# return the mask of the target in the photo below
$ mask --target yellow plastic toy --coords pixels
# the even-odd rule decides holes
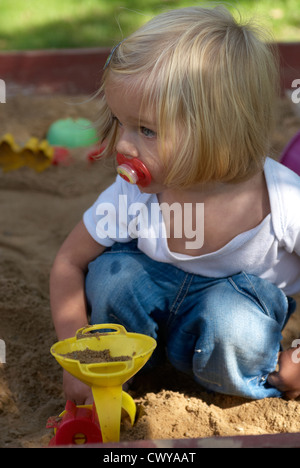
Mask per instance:
[[[92,388],[93,395],[101,430],[103,442],[118,442],[120,437],[120,430],[122,399],[122,385],[140,370],[150,358],[156,346],[156,341],[150,336],[134,333],[128,333],[123,326],[116,324],[102,324],[83,328],[77,331],[75,337],[58,342],[52,346],[50,351],[61,366],[71,374]],[[107,362],[100,362],[84,364],[77,359],[65,356],[66,354],[87,349],[97,351],[109,350],[111,357],[130,356],[130,360]],[[127,402],[131,416],[132,414],[132,403],[135,407],[134,401],[130,398]],[[90,333],[94,331],[99,333]]]
[[[18,169],[24,166],[30,167],[36,171],[41,172],[51,165],[54,155],[54,148],[50,146],[46,140],[39,141],[38,139],[33,137],[28,140],[26,144],[22,147],[17,144],[11,134],[5,134],[0,141],[0,168],[5,172]]]

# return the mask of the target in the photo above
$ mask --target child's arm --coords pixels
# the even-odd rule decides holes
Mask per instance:
[[[57,255],[52,268],[50,278],[50,298],[53,321],[58,339],[60,340],[74,336],[76,331],[87,324],[87,312],[84,287],[85,277],[88,265],[92,260],[103,253],[105,247],[97,243],[90,235],[81,221],[74,229],[67,238],[61,247]]]
[[[50,297],[52,317],[58,340],[62,340],[74,336],[77,330],[88,324],[87,311],[84,287],[87,268],[89,263],[98,256],[102,254],[105,249],[102,245],[98,244],[89,234],[81,220],[62,245],[57,255],[52,268],[50,278]],[[72,400],[77,404],[85,404],[91,402],[91,393],[90,388],[70,375],[65,370],[64,375],[64,388],[66,399]]]

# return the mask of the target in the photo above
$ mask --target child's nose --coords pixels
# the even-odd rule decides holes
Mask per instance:
[[[124,134],[119,137],[116,147],[117,152],[122,154],[125,156],[134,157],[138,157],[138,151],[134,141],[130,136],[130,135],[124,133]]]

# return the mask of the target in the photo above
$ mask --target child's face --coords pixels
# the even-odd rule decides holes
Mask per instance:
[[[155,109],[141,107],[143,95],[141,90],[133,90],[128,84],[115,82],[109,78],[105,91],[107,103],[114,117],[118,123],[118,133],[116,141],[116,151],[124,155],[129,158],[139,158],[145,165],[151,174],[152,180],[149,186],[140,189],[145,192],[150,193],[159,193],[165,188],[163,182],[165,178],[164,170],[158,150],[158,144],[157,127]]]

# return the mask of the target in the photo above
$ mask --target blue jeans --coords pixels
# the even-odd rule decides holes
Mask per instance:
[[[267,383],[268,374],[275,370],[284,325],[295,308],[296,303],[270,282],[244,272],[225,278],[209,278],[187,273],[169,264],[154,261],[140,251],[137,247],[136,241],[123,244],[116,244],[91,263],[86,278],[86,294],[91,313],[91,323],[120,323],[129,331],[149,335],[157,340],[158,346],[149,362],[153,365],[159,362],[165,352],[172,365],[181,371],[193,375],[196,381],[207,390],[254,399],[269,397],[280,397],[282,393]]]

